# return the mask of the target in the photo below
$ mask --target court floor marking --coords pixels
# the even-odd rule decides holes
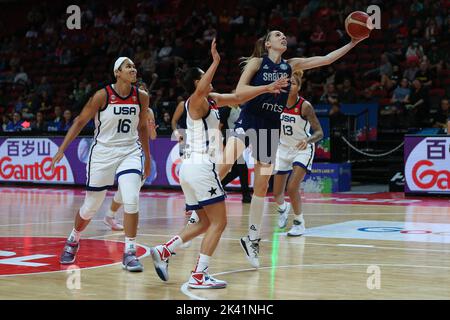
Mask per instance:
[[[69,269],[65,269],[67,270],[59,270],[43,272],[35,273],[14,274],[4,275],[0,275],[0,279],[3,278],[11,277],[16,276],[23,276],[38,275],[54,273],[58,273],[72,271]],[[83,268],[79,268],[80,272],[86,270],[95,269],[112,266],[121,264],[123,262],[116,262],[114,263],[98,266]],[[142,244],[137,244],[141,247],[145,249],[145,253],[142,255],[138,257],[138,258],[142,259],[150,255],[150,247],[146,246]],[[38,237],[36,238],[43,237],[58,238],[61,236],[31,236],[34,237]],[[108,240],[108,241],[120,243],[124,243],[124,241],[110,240]],[[74,265],[67,265],[68,267],[72,266],[76,266],[76,264],[72,264]],[[88,238],[86,239],[90,239],[92,238]],[[65,238],[65,235],[64,237],[61,238]]]
[[[418,207],[437,208],[442,209],[442,206],[430,206],[426,204],[430,201],[428,200],[410,199],[411,203],[377,203],[377,201],[385,200],[387,202],[391,200],[394,201],[398,200],[403,201],[408,201],[408,199],[390,199],[386,198],[374,199],[368,199],[365,201],[356,201],[353,199],[360,199],[363,197],[357,198],[336,198],[335,203],[325,202],[321,203],[320,201],[330,201],[335,199],[331,196],[324,199],[318,198],[302,197],[302,203],[306,205],[328,205],[337,206],[343,205],[362,206],[366,207],[368,205],[372,206],[403,207]],[[155,196],[150,192],[142,192],[143,198],[168,199],[180,200],[184,199],[181,190],[178,194],[171,193],[167,196],[161,197],[157,195]],[[241,202],[241,197],[236,195],[232,195],[228,198],[228,202]],[[37,194],[50,195],[61,195],[60,191],[53,193],[39,193]],[[270,196],[266,196],[267,202],[270,203],[275,203],[274,199]],[[73,197],[85,197],[85,194],[72,194]],[[107,195],[105,199],[113,198],[114,193],[111,190],[111,195]],[[2,193],[0,187],[0,194]],[[359,196],[361,194],[354,194]],[[449,204],[450,206],[450,200],[448,200]],[[286,196],[285,199],[289,199]]]
[[[367,248],[372,249],[393,250],[416,251],[433,252],[446,253],[450,253],[450,250],[433,249],[423,248],[418,248],[396,247],[391,247],[371,245],[346,244],[333,244],[325,243],[305,242],[305,245],[326,246],[336,247],[337,246],[344,247]],[[137,237],[141,236],[148,237],[165,237],[168,239],[174,235],[149,234],[138,234]],[[221,240],[234,241],[239,242],[240,238],[221,237]],[[291,241],[287,240],[283,243],[296,244],[301,244],[297,241]],[[272,243],[274,240],[266,239],[262,239],[261,242]],[[193,240],[198,239],[204,239],[200,236],[193,239]],[[302,239],[300,236],[296,239]]]
[[[325,216],[359,216],[382,215],[388,216],[391,215],[407,215],[407,213],[401,212],[393,212],[391,213],[387,212],[377,213],[357,212],[351,213],[316,213],[306,214],[306,217]],[[26,223],[8,224],[4,224],[0,225],[0,227],[14,227],[35,225],[58,224],[62,224],[73,223],[75,220],[63,220],[61,221],[35,222]],[[155,217],[151,217],[139,218],[139,220],[146,220],[169,219],[187,219],[187,216],[183,214],[183,216]],[[413,214],[419,216],[436,215],[441,215],[448,216],[448,213],[426,213],[415,213]],[[245,217],[250,215],[248,214],[234,214],[230,215],[227,215],[227,217]],[[278,213],[266,213],[262,216],[278,216]],[[91,220],[91,222],[103,222],[103,219],[97,219],[95,220]]]
[[[449,250],[426,249],[418,248],[385,247],[377,246],[373,246],[372,249],[397,250],[417,251],[436,252],[441,252],[450,253]],[[319,266],[365,266],[374,265],[373,264],[322,264],[298,265],[276,266],[279,268],[284,268],[310,266],[312,267]],[[422,267],[446,269],[450,269],[450,267],[440,266],[430,266],[391,264],[375,264],[378,266],[387,266],[410,267]],[[67,270],[55,270],[57,271],[23,274],[0,275],[0,279],[3,278],[16,276],[39,275],[53,273],[67,272]],[[255,270],[254,268],[249,268],[245,269],[239,269],[212,274],[214,275],[218,275]],[[308,242],[304,244],[323,246],[329,246],[333,247],[340,246],[349,246],[348,244],[328,244]],[[86,239],[95,239],[116,236],[124,236],[124,234],[117,234],[111,233],[111,234],[89,237]],[[122,262],[117,262],[115,263],[99,266],[84,268],[80,269],[80,271],[112,266],[120,264]],[[138,243],[139,246],[143,247],[146,251],[140,258],[144,258],[150,255],[150,247],[142,244]],[[139,234],[136,236],[157,237],[168,237],[171,235],[143,234]],[[240,239],[223,237],[222,240],[237,241]],[[37,237],[53,237],[57,238],[60,237],[64,238],[64,236],[34,236]],[[260,267],[259,270],[270,269],[274,266],[269,266],[267,267]],[[264,239],[260,242],[273,242],[272,240]],[[125,241],[109,240],[115,242],[123,243]],[[300,244],[298,242],[286,241],[288,243]],[[349,245],[352,247],[362,248],[358,245]],[[186,286],[184,290],[187,290],[187,282],[181,287]],[[186,295],[191,297],[191,295],[183,292]],[[201,239],[204,237],[196,237]],[[368,247],[365,244],[364,247]]]
[[[358,267],[366,267],[374,265],[381,267],[419,268],[443,269],[450,270],[450,267],[440,266],[418,265],[391,264],[377,264],[371,263],[373,264],[309,264],[291,265],[273,266],[261,267],[257,269],[254,268],[238,269],[215,273],[211,275],[214,276],[224,275],[243,272],[265,270],[271,269],[294,268],[327,268]],[[185,282],[180,288],[181,292],[192,299],[197,300],[208,300],[208,298],[195,295],[190,291],[188,286],[188,282]]]
[[[305,244],[317,246],[345,247],[364,248],[374,249],[391,250],[416,251],[446,253],[450,253],[450,250],[441,249],[419,248],[400,247],[388,246],[382,246],[362,244],[349,244],[343,243],[337,244],[306,242]],[[117,233],[112,232],[107,234],[95,236],[85,237],[87,239],[99,239],[109,237],[122,237],[125,235],[123,232]],[[138,233],[137,237],[141,236],[146,237],[164,237],[168,238],[173,236],[173,234],[158,234]],[[221,237],[221,239],[231,241],[239,241],[240,238]],[[297,241],[293,241],[287,240],[283,243],[296,244],[300,243]],[[23,235],[6,235],[2,237],[23,237]],[[274,240],[266,239],[262,239],[261,242],[272,243]],[[55,235],[47,237],[60,237],[64,238],[68,235]],[[203,236],[198,236],[192,240],[199,239],[203,239]],[[307,237],[299,237],[296,239],[307,239]],[[278,233],[278,235],[285,235],[285,232],[281,233]],[[35,236],[38,237],[44,237],[42,236]],[[309,238],[315,238],[314,236]],[[388,241],[394,241],[393,239]],[[121,240],[116,242],[122,242]]]

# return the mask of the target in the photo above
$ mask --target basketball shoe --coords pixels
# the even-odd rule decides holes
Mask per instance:
[[[303,217],[303,215],[301,215],[300,218],[296,219],[294,219],[293,224],[291,228],[287,233],[288,236],[300,236],[304,234],[306,230],[305,229],[305,223]]]
[[[116,218],[108,216],[105,216],[103,221],[105,225],[106,225],[110,227],[112,231],[123,231],[124,229],[123,225],[117,222]]]
[[[71,242],[67,240],[64,248],[60,258],[60,263],[63,264],[71,264],[75,262],[77,251],[78,253],[79,247],[80,247],[79,242]]]
[[[209,275],[207,269],[205,271],[201,272],[192,272],[188,284],[189,287],[195,289],[219,289],[224,288],[228,285],[226,281],[219,280]]]
[[[151,249],[151,253],[156,273],[157,273],[161,280],[166,281],[169,279],[168,268],[169,259],[172,254],[167,248],[167,247],[163,245],[159,245]]]
[[[124,253],[123,257],[122,268],[128,271],[133,272],[142,272],[144,268],[136,256],[136,252],[134,251],[130,251],[125,253]]]
[[[279,206],[277,210],[277,211],[279,215],[278,222],[278,227],[281,229],[285,228],[287,224],[288,216],[291,208],[291,204],[289,202],[285,202],[286,205],[284,210],[281,210]]]
[[[259,266],[259,243],[261,239],[251,240],[250,240],[248,236],[247,236],[240,238],[240,242],[241,246],[246,254],[247,259],[254,268],[258,268]]]

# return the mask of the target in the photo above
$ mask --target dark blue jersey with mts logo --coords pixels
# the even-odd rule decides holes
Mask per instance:
[[[282,92],[278,94],[268,93],[262,94],[247,102],[241,106],[241,112],[250,113],[269,120],[279,122],[280,120],[280,115],[286,105],[290,87],[290,85],[283,89],[287,92]],[[290,79],[292,72],[291,66],[284,59],[278,64],[275,63],[265,55],[262,60],[260,68],[254,76],[250,83],[253,86],[257,86],[270,84],[275,81],[284,76]]]

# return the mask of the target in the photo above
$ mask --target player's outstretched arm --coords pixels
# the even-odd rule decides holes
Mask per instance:
[[[144,91],[139,89],[139,99],[141,102],[141,108],[139,116],[138,131],[139,139],[141,143],[145,157],[143,178],[144,180],[149,176],[151,167],[150,155],[149,138],[148,115],[149,102],[149,98],[148,94]]]
[[[302,109],[302,116],[306,118],[310,123],[311,127],[313,130],[313,134],[309,137],[308,138],[301,141],[297,144],[297,148],[301,150],[307,149],[306,148],[309,143],[315,143],[319,141],[323,138],[323,130],[318,119],[316,115],[313,107],[309,102],[305,101],[303,104]]]
[[[190,111],[195,117],[200,116],[201,118],[203,112],[202,108],[204,104],[203,103],[210,92],[210,87],[212,80],[219,65],[220,61],[220,56],[216,48],[216,39],[214,38],[211,44],[211,52],[213,59],[212,63],[208,69],[198,82],[195,92],[190,96],[189,101]]]
[[[179,132],[178,133],[177,124],[179,120],[182,116],[184,111],[184,105],[185,101],[180,101],[178,104],[172,117],[171,124],[172,130],[174,133],[179,142],[182,138],[182,134],[181,136]]]
[[[157,138],[157,134],[156,130],[158,126],[156,124],[155,118],[153,110],[149,107],[148,110],[148,120],[149,136],[151,140],[155,140]]]
[[[251,86],[250,84],[251,80],[258,71],[260,67],[262,62],[262,58],[254,57],[249,60],[245,66],[238,83],[236,89],[236,94],[239,95],[245,94],[246,91],[257,86]]]
[[[79,134],[89,121],[93,118],[100,108],[104,106],[106,102],[106,93],[103,89],[96,92],[93,97],[91,97],[83,108],[79,116],[75,118],[75,119],[72,125],[65,136],[63,143],[60,146],[57,153],[55,155],[52,160],[52,168],[62,159],[65,151],[70,144]]]
[[[317,56],[306,58],[293,58],[288,60],[288,62],[291,66],[294,71],[299,70],[306,70],[331,64],[342,57],[346,54],[361,41],[367,38],[357,39],[352,39],[351,42],[334,51],[333,51],[328,54],[324,56]]]
[[[227,106],[245,103],[259,95],[266,93],[272,93],[276,94],[282,92],[287,92],[282,89],[289,85],[289,78],[283,77],[271,83],[271,84],[259,86],[245,86],[241,89],[239,93],[235,92],[235,93],[224,94],[212,93],[209,95],[215,100],[219,107],[222,106]]]

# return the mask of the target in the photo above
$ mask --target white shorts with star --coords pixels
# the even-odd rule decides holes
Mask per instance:
[[[186,210],[196,210],[200,209],[204,206],[216,203],[225,200],[225,193],[223,189],[217,172],[216,171],[217,167],[215,163],[211,161],[206,154],[192,153],[184,157],[179,174],[180,182],[185,198],[186,206]]]

